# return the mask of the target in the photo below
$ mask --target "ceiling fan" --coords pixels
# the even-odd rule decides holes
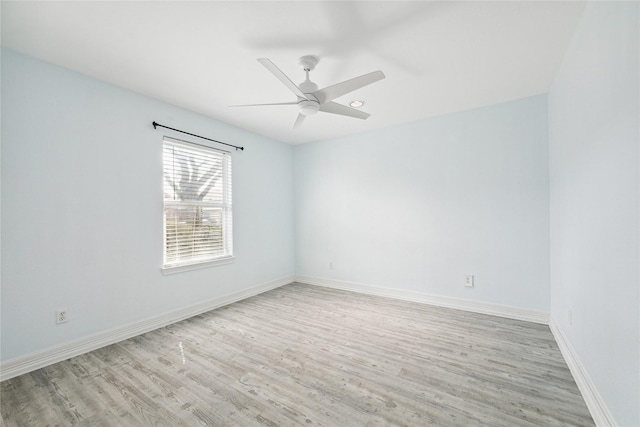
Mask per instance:
[[[299,58],[298,63],[306,74],[306,80],[297,85],[290,79],[270,60],[266,58],[259,58],[258,61],[266,68],[292,92],[297,96],[297,101],[280,103],[237,105],[232,107],[287,105],[298,105],[299,113],[293,127],[297,128],[302,124],[306,116],[314,115],[319,111],[362,119],[366,119],[371,115],[362,111],[334,102],[334,99],[368,85],[385,78],[383,72],[379,70],[320,89],[315,83],[309,80],[309,72],[313,70],[319,61],[318,56],[307,55]]]

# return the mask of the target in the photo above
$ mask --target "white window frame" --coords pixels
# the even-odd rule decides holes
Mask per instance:
[[[214,201],[180,200],[175,196],[170,199],[164,196],[167,192],[163,191],[163,262],[161,270],[164,274],[168,274],[220,265],[231,264],[235,258],[233,254],[233,226],[231,172],[231,154],[227,151],[221,150],[207,146],[164,136],[163,142],[163,188],[165,188],[167,161],[165,153],[169,146],[181,148],[183,152],[191,150],[196,157],[198,153],[216,157],[222,162],[222,189],[221,200]],[[221,209],[222,245],[222,249],[220,253],[180,259],[168,260],[167,227],[167,212],[170,207],[183,207],[187,208],[198,207]]]

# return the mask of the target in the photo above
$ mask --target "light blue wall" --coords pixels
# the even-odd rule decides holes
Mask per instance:
[[[196,114],[6,50],[2,52],[2,334],[2,361],[103,331],[292,275],[294,271],[292,147]],[[245,151],[233,151],[234,247],[237,258],[234,264],[165,276],[161,275],[162,251],[162,185],[161,152],[163,135],[194,140],[171,131],[153,130],[153,121],[246,147]],[[53,324],[56,307],[68,307],[70,322],[59,326]]]
[[[639,75],[639,2],[595,2],[588,4],[549,94],[551,251],[551,315],[568,339],[618,424],[622,426],[640,426],[639,404],[640,400],[640,315],[639,292],[640,287],[639,218],[640,190],[639,164],[640,118]],[[568,313],[571,309],[573,319],[570,325]]]
[[[522,308],[549,311],[548,145],[546,95],[515,101],[343,138],[298,146],[295,150],[296,272],[301,275],[487,302]],[[473,289],[463,287],[463,274],[475,274],[476,283]]]

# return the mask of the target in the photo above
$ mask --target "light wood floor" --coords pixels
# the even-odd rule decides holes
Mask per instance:
[[[387,426],[392,425],[485,426],[593,426],[593,421],[547,326],[419,304],[299,284],[292,284],[105,348],[5,381],[1,385],[1,407],[4,426],[241,426]]]

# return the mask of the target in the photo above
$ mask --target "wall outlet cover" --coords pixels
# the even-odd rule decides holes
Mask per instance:
[[[464,277],[464,281],[465,287],[474,287],[474,275],[465,275]]]
[[[68,317],[67,310],[66,308],[56,309],[56,324],[59,324],[68,322]]]

